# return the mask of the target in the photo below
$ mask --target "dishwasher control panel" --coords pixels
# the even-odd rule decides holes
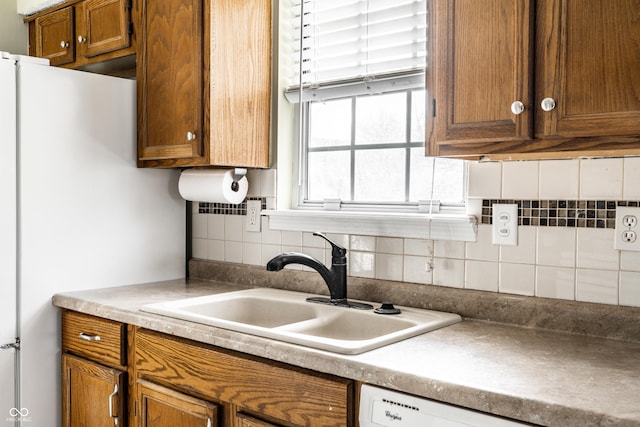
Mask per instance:
[[[513,427],[530,425],[450,405],[365,384],[361,387],[361,395],[359,411],[359,417],[360,427]]]

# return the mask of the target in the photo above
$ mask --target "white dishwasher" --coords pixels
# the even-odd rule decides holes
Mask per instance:
[[[470,410],[465,409],[385,389],[364,384],[361,388],[361,395],[359,411],[359,417],[360,427],[475,427],[502,427],[531,426],[529,425]]]

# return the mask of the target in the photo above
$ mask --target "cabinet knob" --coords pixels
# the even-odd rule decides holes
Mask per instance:
[[[60,47],[63,48],[67,48],[69,47],[69,43],[64,41],[61,41],[60,43]]]
[[[511,110],[514,115],[518,115],[525,111],[525,105],[520,101],[516,101],[511,104]]]
[[[552,98],[544,98],[541,103],[541,107],[544,111],[548,112],[553,110],[556,106],[556,101]]]
[[[78,36],[77,40],[79,44],[80,43],[84,43],[86,42],[86,38],[82,36]]]
[[[186,133],[186,137],[187,141],[192,141],[196,139],[196,134],[190,131]]]

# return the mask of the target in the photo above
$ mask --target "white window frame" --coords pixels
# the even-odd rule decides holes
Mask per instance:
[[[278,96],[274,102],[277,106],[274,135],[277,142],[277,196],[275,209],[264,210],[263,214],[269,217],[270,228],[276,230],[303,231],[309,232],[320,231],[331,233],[445,240],[476,241],[477,223],[476,217],[468,214],[468,203],[466,207],[454,206],[450,208],[445,206],[437,213],[434,205],[422,206],[422,212],[409,213],[405,210],[383,209],[379,206],[354,206],[347,210],[333,211],[320,206],[302,206],[298,203],[299,197],[299,187],[300,147],[297,140],[300,132],[298,127],[299,119],[295,105],[286,100],[285,91],[287,86],[283,74],[275,72],[278,78],[274,80],[274,92]],[[278,60],[274,67],[276,71],[284,69],[288,59],[282,49],[278,48],[286,43],[287,36],[281,27],[275,44]],[[275,14],[279,22],[283,22],[283,7],[278,7]]]

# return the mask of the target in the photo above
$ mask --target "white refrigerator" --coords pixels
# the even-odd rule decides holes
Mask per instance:
[[[14,56],[0,52],[0,426],[55,427],[61,425],[61,405],[60,318],[58,309],[51,305],[51,297],[56,292],[116,286],[184,277],[185,263],[186,205],[177,192],[177,170],[136,169],[136,81],[50,67],[47,60]]]

